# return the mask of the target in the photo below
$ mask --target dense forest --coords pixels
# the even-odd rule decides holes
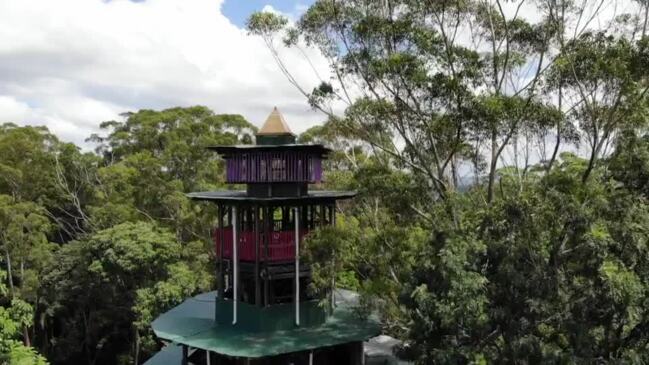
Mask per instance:
[[[631,1],[604,19],[607,1],[540,0],[536,1],[424,0],[348,1],[317,0],[296,23],[274,13],[254,13],[247,24],[251,36],[261,36],[286,76],[325,117],[324,123],[300,134],[301,143],[322,143],[333,149],[326,166],[324,189],[357,190],[357,199],[339,206],[337,226],[318,230],[305,241],[304,257],[324,264],[314,264],[313,291],[325,290],[332,283],[362,293],[361,310],[379,313],[384,332],[404,341],[398,355],[421,364],[648,363],[649,359],[649,40],[647,33],[649,2]],[[149,326],[152,319],[190,295],[214,288],[214,251],[209,239],[215,216],[212,205],[187,200],[186,192],[225,188],[222,161],[205,146],[254,143],[255,127],[239,115],[223,115],[200,106],[124,113],[118,121],[102,122],[102,133],[88,137],[93,153],[59,139],[44,127],[22,127],[6,122],[0,129],[0,363],[105,364],[139,364],[159,348]],[[332,77],[308,92],[282,60],[281,47],[316,47],[329,62]]]

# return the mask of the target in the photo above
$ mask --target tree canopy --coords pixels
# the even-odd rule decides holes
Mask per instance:
[[[121,121],[102,122],[103,135],[91,135],[88,140],[96,146],[95,152],[83,152],[78,146],[60,141],[44,127],[20,127],[12,123],[0,126],[0,235],[2,296],[0,307],[4,330],[0,338],[0,363],[32,364],[31,360],[45,362],[29,347],[19,346],[20,342],[36,349],[52,363],[125,364],[141,363],[160,347],[150,329],[150,323],[157,315],[196,293],[209,290],[213,285],[213,248],[209,241],[215,215],[212,206],[191,204],[184,194],[196,190],[208,190],[223,186],[223,167],[220,159],[205,147],[209,145],[251,143],[256,128],[239,115],[216,114],[202,106],[159,111],[147,110],[124,114]]]
[[[643,363],[648,361],[646,264],[648,231],[646,182],[647,112],[647,2],[628,3],[628,12],[606,17],[600,1],[385,1],[381,2],[318,0],[294,23],[278,14],[254,12],[247,23],[250,35],[262,37],[286,77],[305,95],[305,101],[328,116],[325,125],[308,130],[301,138],[321,141],[335,148],[326,185],[358,189],[360,194],[353,203],[341,207],[344,223],[309,237],[306,252],[328,265],[315,265],[314,291],[325,289],[335,282],[361,291],[368,308],[381,312],[385,331],[405,341],[399,355],[418,363],[462,364],[475,363]],[[319,85],[305,86],[282,60],[282,47],[315,47],[330,65],[330,76]]]
[[[283,72],[305,97],[305,102],[323,113],[323,122],[298,136],[301,143],[322,143],[333,149],[326,163],[324,189],[357,190],[357,198],[337,205],[337,225],[310,233],[301,251],[314,270],[311,292],[326,295],[332,285],[357,290],[361,295],[359,313],[378,312],[385,332],[403,341],[397,355],[418,364],[495,364],[506,363],[609,364],[649,362],[649,143],[647,116],[649,81],[648,25],[649,3],[636,0],[611,17],[603,11],[605,1],[395,0],[383,1],[317,0],[295,22],[276,13],[254,12],[247,23],[250,34],[262,38]],[[0,124],[0,364],[139,364],[160,348],[148,325],[157,316],[189,296],[215,287],[214,254],[210,236],[216,216],[213,205],[190,202],[184,195],[190,191],[225,189],[223,161],[205,146],[253,143],[255,127],[239,115],[219,114],[201,106],[124,113],[118,120],[102,122],[100,134],[89,136],[92,152],[62,141],[43,127]],[[305,86],[282,60],[282,47],[314,47],[328,63],[330,74],[321,83]]]

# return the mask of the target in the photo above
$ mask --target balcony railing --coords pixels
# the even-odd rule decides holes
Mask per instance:
[[[265,233],[259,233],[259,261],[292,261],[295,257],[295,233],[292,229],[288,231],[269,232],[268,250],[266,252],[265,237]],[[246,261],[255,261],[255,231],[241,231],[238,235],[239,242],[238,251],[239,260]],[[233,257],[233,236],[231,226],[214,230],[214,240],[216,247],[217,256],[220,256],[221,244],[221,237],[223,237],[223,257],[230,259]],[[300,242],[304,237],[309,232],[300,232]]]
[[[318,155],[300,152],[253,152],[244,154],[230,156],[226,158],[226,181],[229,183],[262,183],[285,182],[298,182],[319,183],[322,178],[322,164],[321,157]]]

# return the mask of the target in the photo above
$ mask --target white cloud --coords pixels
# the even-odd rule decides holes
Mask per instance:
[[[18,101],[14,97],[5,95],[0,95],[0,113],[7,118],[11,120],[25,120],[30,113],[30,107],[25,103]]]
[[[0,122],[14,122],[20,124],[45,124],[62,139],[81,144],[90,133],[95,132],[100,121],[117,118],[119,113],[146,108],[158,109],[176,106],[206,105],[218,113],[238,113],[259,126],[274,105],[279,106],[294,131],[300,132],[324,119],[323,115],[312,111],[304,99],[281,73],[262,41],[232,24],[220,11],[221,0],[149,0],[137,3],[125,0],[62,0],[56,1],[22,0],[18,1],[0,1]],[[308,91],[320,81],[298,50],[282,50],[283,59]],[[321,75],[327,75],[327,63],[314,51],[306,50]]]

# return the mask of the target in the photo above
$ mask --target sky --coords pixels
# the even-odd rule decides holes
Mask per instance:
[[[102,121],[118,119],[120,113],[142,109],[161,109],[178,106],[206,105],[217,113],[234,113],[242,115],[259,127],[275,105],[280,109],[294,132],[301,132],[325,119],[323,115],[311,109],[305,99],[283,76],[260,38],[248,35],[244,28],[247,16],[255,10],[268,10],[282,13],[296,20],[312,1],[306,0],[71,0],[0,0],[0,123],[11,122],[21,125],[45,125],[61,139],[89,148],[84,141],[91,133],[99,132],[98,126]],[[282,57],[308,91],[320,83],[303,54],[294,49],[281,49]],[[314,50],[305,51],[321,74],[327,74],[327,64]]]
[[[87,149],[93,147],[84,142],[90,134],[99,132],[98,127],[102,121],[119,120],[121,113],[143,109],[161,109],[179,106],[205,105],[217,113],[233,113],[242,115],[253,124],[260,126],[275,105],[281,110],[293,131],[299,133],[325,120],[324,115],[311,109],[304,97],[284,76],[261,39],[247,34],[244,22],[253,11],[263,10],[281,13],[296,21],[314,0],[0,0],[0,123],[11,122],[21,125],[45,125],[62,140],[73,142]],[[280,49],[281,57],[304,90],[311,90],[329,77],[329,68],[325,59],[313,49]],[[629,4],[630,0],[612,0],[603,11],[612,14],[619,4]],[[521,11],[531,18],[539,15],[523,7]],[[505,11],[516,11],[513,4]]]

